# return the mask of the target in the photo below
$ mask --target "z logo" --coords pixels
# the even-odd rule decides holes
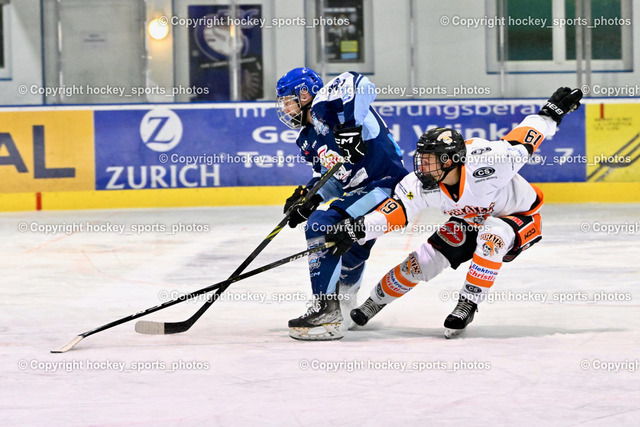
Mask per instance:
[[[176,147],[182,138],[183,130],[182,122],[176,113],[168,109],[153,109],[146,113],[140,123],[139,129],[141,138],[144,144],[153,151],[160,152],[166,152]]]

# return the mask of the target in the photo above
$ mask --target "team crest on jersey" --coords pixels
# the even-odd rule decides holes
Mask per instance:
[[[317,151],[320,162],[327,170],[330,169],[337,163],[341,160],[341,156],[335,151],[328,149],[326,145],[323,146]],[[347,171],[343,165],[334,175],[336,179],[341,180],[345,178],[350,175],[351,171]]]
[[[477,216],[486,216],[494,211],[495,202],[492,202],[488,207],[468,206],[468,205],[463,208],[449,210],[444,212],[445,213],[452,216],[466,217]]]
[[[465,243],[466,235],[464,230],[461,224],[455,221],[449,221],[439,228],[437,232],[436,232],[438,236],[452,247],[458,247]]]

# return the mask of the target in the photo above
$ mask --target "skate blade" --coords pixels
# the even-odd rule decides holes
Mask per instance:
[[[358,325],[356,323],[349,319],[350,320],[345,320],[341,323],[340,327],[340,331],[344,332],[350,330],[354,330],[356,329]]]
[[[290,328],[289,335],[292,339],[307,341],[322,341],[337,340],[343,338],[344,335],[340,329],[340,323],[333,323],[329,324],[324,324],[320,326],[311,328]]]
[[[447,328],[444,334],[445,338],[450,339],[460,335],[467,329],[451,329]]]

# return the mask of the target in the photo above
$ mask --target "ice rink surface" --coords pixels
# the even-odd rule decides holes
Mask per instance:
[[[87,338],[66,354],[49,353],[78,334],[226,278],[281,220],[281,207],[264,207],[16,213],[0,214],[2,261],[0,347],[0,425],[110,426],[293,425],[640,425],[640,229],[640,205],[546,205],[543,209],[543,240],[510,264],[504,264],[493,290],[494,300],[484,302],[465,335],[453,340],[443,339],[443,320],[455,305],[456,291],[462,286],[467,263],[456,271],[450,270],[385,308],[370,324],[334,342],[297,342],[288,337],[287,320],[305,313],[310,290],[306,261],[300,260],[233,285],[190,331],[180,335],[154,336],[136,334],[133,321]],[[406,232],[382,236],[374,249],[358,299],[363,302],[377,281],[430,235],[444,217],[436,212],[426,212]],[[305,249],[302,231],[285,229],[253,263],[250,269]],[[142,319],[176,321],[188,318],[201,303],[185,302]],[[47,225],[77,227],[75,232],[46,234]]]

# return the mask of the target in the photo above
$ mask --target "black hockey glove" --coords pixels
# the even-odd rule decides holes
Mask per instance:
[[[580,101],[583,95],[582,91],[579,89],[571,89],[567,87],[560,87],[556,91],[538,113],[540,115],[551,117],[559,126],[565,115],[578,109],[580,105]]]
[[[344,158],[347,163],[356,164],[363,158],[367,150],[366,144],[362,138],[362,126],[350,127],[345,127],[342,125],[338,125],[333,130],[336,143],[340,149]]]
[[[298,225],[308,220],[309,216],[316,210],[318,206],[322,203],[323,199],[319,194],[315,194],[308,200],[303,203],[298,203],[293,205],[290,212],[289,216],[288,225],[292,228],[294,228]]]
[[[364,217],[361,216],[354,219],[350,218],[344,220],[332,227],[325,237],[325,241],[335,243],[333,251],[334,254],[340,256],[347,252],[356,241],[365,237],[365,230]]]
[[[308,192],[307,188],[302,186],[298,186],[294,191],[292,195],[287,199],[284,206],[283,213],[286,213],[294,204],[299,203],[302,199]]]

